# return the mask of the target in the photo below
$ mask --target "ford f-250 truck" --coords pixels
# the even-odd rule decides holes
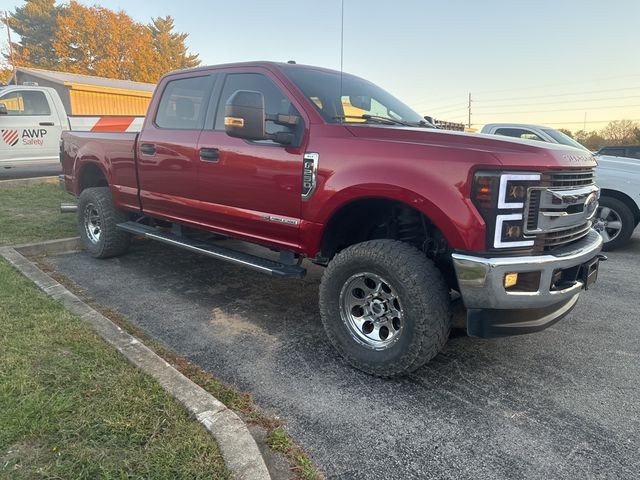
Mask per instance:
[[[302,277],[305,273],[304,258],[326,267],[320,286],[319,305],[322,322],[333,346],[354,366],[374,375],[389,377],[413,371],[435,356],[446,345],[451,323],[451,300],[458,291],[467,309],[466,324],[469,335],[487,337],[527,333],[544,329],[572,311],[581,291],[595,282],[603,239],[590,227],[598,204],[598,189],[593,181],[594,157],[563,146],[438,130],[380,87],[354,76],[311,66],[261,62],[215,66],[171,73],[160,80],[140,134],[64,132],[61,153],[66,189],[79,197],[77,208],[80,235],[88,252],[99,259],[125,253],[132,235],[145,237],[281,277]],[[258,244],[279,252],[277,260],[230,248],[220,235]]]

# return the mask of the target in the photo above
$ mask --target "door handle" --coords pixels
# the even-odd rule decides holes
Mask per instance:
[[[219,150],[216,148],[201,148],[200,151],[200,156],[201,160],[208,161],[217,162],[219,159]]]
[[[154,144],[141,144],[140,149],[141,153],[147,155],[155,155],[156,151],[156,148]]]
[[[42,126],[54,126],[54,122],[40,122],[39,125]]]

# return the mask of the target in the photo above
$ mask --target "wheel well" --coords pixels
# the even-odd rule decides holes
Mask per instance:
[[[108,186],[108,182],[105,176],[100,168],[96,164],[92,163],[88,163],[81,168],[79,175],[79,180],[80,192],[87,188],[94,187],[104,187]]]
[[[374,239],[394,239],[410,244],[423,252],[436,263],[451,286],[455,281],[449,246],[445,238],[433,223],[421,212],[406,204],[390,199],[371,198],[354,201],[340,208],[331,218],[324,231],[318,263],[325,264],[343,249],[355,244]]]
[[[608,196],[619,200],[627,205],[633,213],[636,226],[640,221],[640,209],[636,203],[629,196],[624,193],[618,191],[606,189],[601,189],[601,196]]]

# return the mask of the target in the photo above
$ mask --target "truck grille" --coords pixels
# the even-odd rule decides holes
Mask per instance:
[[[550,172],[543,174],[541,181],[541,187],[550,189],[567,190],[594,185],[594,169],[576,169],[572,170]],[[582,222],[582,223],[551,231],[540,231],[535,235],[537,247],[547,251],[556,247],[570,243],[585,237],[590,232],[592,221]],[[542,190],[532,189],[529,194],[525,222],[526,230],[532,232],[538,229],[538,224],[541,207]]]
[[[577,170],[551,172],[544,175],[542,180],[544,185],[547,185],[551,187],[557,187],[564,188],[588,186],[594,184],[594,173],[593,169],[583,169]]]
[[[589,220],[587,223],[577,226],[558,231],[550,232],[543,235],[543,245],[545,250],[549,250],[554,248],[580,239],[586,236],[589,232],[593,223]]]

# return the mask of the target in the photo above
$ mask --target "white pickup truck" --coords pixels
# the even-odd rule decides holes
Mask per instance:
[[[593,226],[601,235],[604,241],[604,250],[609,251],[620,247],[627,243],[640,222],[640,159],[602,155],[597,155],[596,182],[601,190],[600,205],[595,216]],[[538,125],[501,123],[484,125],[480,133],[507,136],[529,140],[563,144],[587,151],[589,150],[570,137],[555,129]]]
[[[60,139],[62,132],[67,130],[94,131],[108,130],[136,132],[141,129],[143,117],[120,117],[114,118],[94,116],[89,117],[75,116],[68,116],[57,91],[53,88],[27,85],[12,85],[0,88],[0,168],[5,167],[25,166],[57,162],[59,158]]]

